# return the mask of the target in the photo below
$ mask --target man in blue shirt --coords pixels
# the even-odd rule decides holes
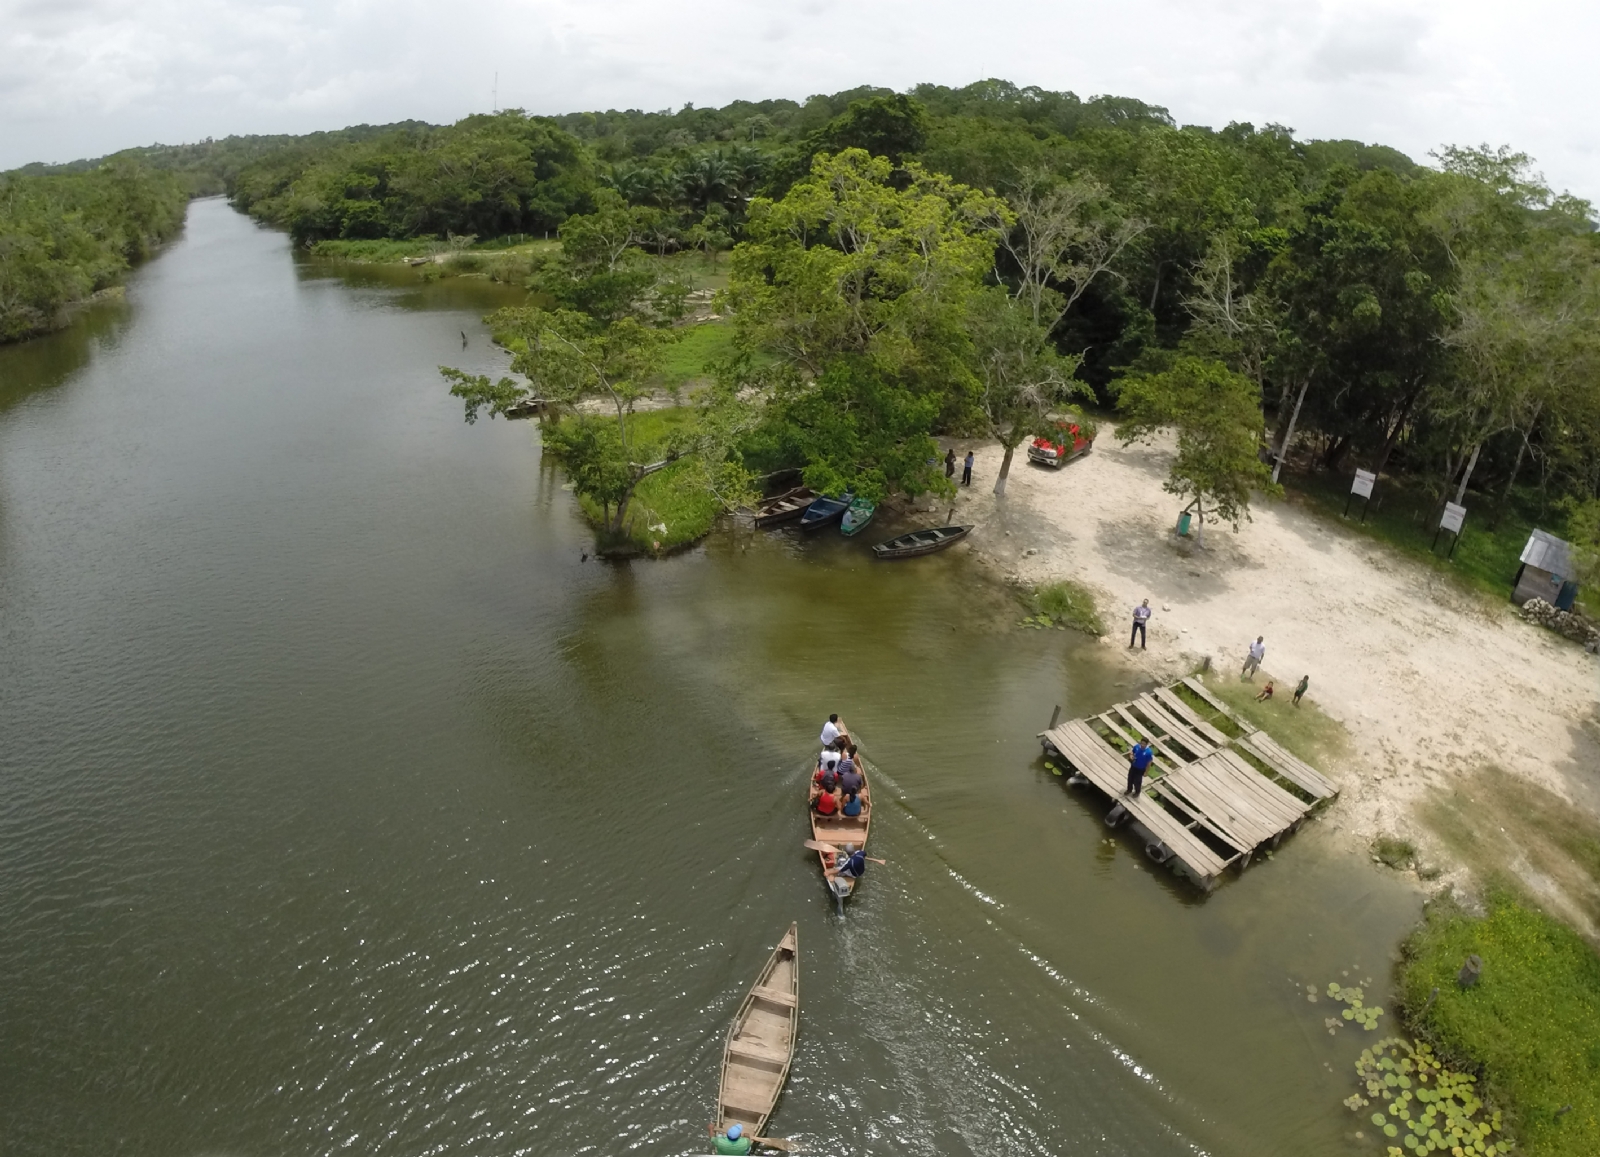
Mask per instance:
[[[1138,797],[1142,790],[1142,782],[1147,770],[1154,759],[1154,753],[1148,742],[1142,736],[1128,754],[1129,766],[1126,795]]]

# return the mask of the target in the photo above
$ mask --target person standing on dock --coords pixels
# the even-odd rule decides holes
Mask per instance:
[[[1140,606],[1135,608],[1133,612],[1133,625],[1128,646],[1132,648],[1136,636],[1139,641],[1140,649],[1146,649],[1146,629],[1148,621],[1153,613],[1148,598],[1142,601]]]
[[[1129,767],[1126,790],[1124,794],[1135,797],[1139,796],[1142,791],[1142,783],[1147,770],[1154,759],[1154,752],[1147,740],[1141,736],[1128,754]]]
[[[1249,646],[1248,653],[1241,674],[1241,678],[1253,681],[1253,675],[1260,667],[1265,655],[1264,636],[1258,636],[1257,640]]]
[[[1293,706],[1298,707],[1302,698],[1308,689],[1309,683],[1309,675],[1304,675],[1295,688],[1293,695],[1292,702]]]
[[[970,486],[972,478],[972,474],[975,462],[975,451],[969,450],[966,455],[964,461],[961,485],[966,486]]]

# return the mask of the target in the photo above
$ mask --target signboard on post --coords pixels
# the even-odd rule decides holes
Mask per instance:
[[[1359,496],[1364,499],[1364,503],[1361,520],[1364,524],[1365,515],[1371,499],[1377,474],[1357,468],[1343,514],[1347,516],[1350,503],[1354,496]]]
[[[1446,502],[1439,528],[1458,534],[1463,526],[1466,509],[1452,502]]]

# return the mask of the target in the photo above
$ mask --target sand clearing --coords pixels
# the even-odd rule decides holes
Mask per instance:
[[[1311,675],[1310,697],[1350,730],[1354,755],[1342,765],[1324,768],[1344,791],[1331,819],[1364,840],[1380,832],[1415,833],[1410,809],[1431,787],[1488,762],[1534,780],[1600,818],[1600,661],[1576,645],[1517,619],[1508,599],[1503,604],[1467,591],[1370,539],[1288,501],[1261,502],[1239,532],[1208,524],[1204,551],[1172,535],[1180,503],[1161,489],[1171,455],[1167,445],[1123,447],[1103,428],[1092,453],[1055,471],[1028,464],[1019,449],[1003,501],[990,493],[1000,454],[993,444],[978,444],[978,477],[958,499],[957,520],[979,524],[971,549],[1006,576],[1030,583],[1073,577],[1097,590],[1111,635],[1102,643],[1150,678],[1175,678],[1209,655],[1220,670],[1237,675],[1249,641],[1266,636],[1265,673],[1285,698],[1303,673]],[[1147,651],[1126,651],[1132,608],[1148,596],[1154,610]]]

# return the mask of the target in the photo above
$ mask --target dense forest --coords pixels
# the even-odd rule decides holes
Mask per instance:
[[[237,207],[287,230],[304,246],[432,237],[459,245],[548,235],[561,245],[535,253],[525,274],[543,306],[496,316],[494,325],[538,390],[555,401],[595,396],[616,408],[608,429],[585,417],[551,440],[614,530],[635,487],[655,471],[693,459],[698,486],[727,501],[785,468],[803,468],[812,484],[881,496],[941,489],[943,476],[926,468],[932,434],[989,434],[1006,452],[1068,406],[1123,407],[1126,437],[1176,429],[1182,453],[1171,487],[1193,507],[1236,522],[1254,491],[1273,490],[1285,457],[1335,474],[1357,466],[1423,480],[1436,500],[1534,487],[1543,506],[1600,496],[1600,246],[1590,205],[1546,188],[1527,158],[1506,148],[1444,148],[1423,165],[1384,145],[1298,138],[1281,125],[1180,126],[1165,109],[1122,97],[1081,98],[992,80],[960,88],[862,89],[796,101],[735,102],[723,108],[581,113],[545,118],[500,111],[439,128],[410,122],[295,138],[238,138],[162,153],[159,163],[199,192],[223,184]],[[673,254],[733,252],[717,323],[737,333],[693,424],[666,426],[631,411],[689,322]],[[511,383],[455,382],[473,412],[500,412],[516,400]]]
[[[0,175],[0,341],[16,340],[43,332],[54,325],[63,308],[115,283],[131,263],[141,259],[181,225],[188,195],[172,174],[153,171],[130,161],[116,161],[80,173],[26,176]]]

